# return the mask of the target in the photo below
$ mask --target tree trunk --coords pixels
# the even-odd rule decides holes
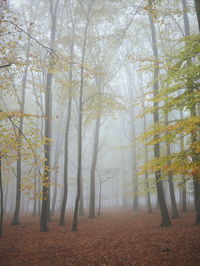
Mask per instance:
[[[68,165],[69,141],[69,134],[71,115],[71,107],[72,101],[71,94],[72,84],[71,86],[72,80],[72,65],[71,63],[70,70],[70,97],[68,103],[68,107],[67,122],[65,132],[65,143],[64,162],[64,186],[63,199],[61,208],[60,219],[60,226],[66,225],[65,224],[65,212],[67,199],[68,187]]]
[[[128,191],[127,190],[126,177],[126,173],[124,168],[122,171],[123,187],[123,196],[122,203],[122,207],[125,208],[128,206],[127,195]],[[125,159],[123,155],[123,163],[125,166]]]
[[[136,172],[137,174],[137,160],[136,141],[136,137],[135,120],[134,116],[135,116],[134,96],[133,89],[132,78],[132,74],[130,70],[130,67],[126,67],[127,75],[128,73],[129,89],[128,87],[129,98],[132,104],[130,112],[130,132],[132,149],[131,152],[131,164],[132,172],[133,192],[133,200],[132,207],[133,211],[137,211],[138,209],[138,196],[137,194],[138,190],[138,186],[137,181],[138,183]]]
[[[137,160],[136,143],[136,137],[135,122],[134,113],[135,115],[134,108],[135,107],[131,107],[133,108],[131,116],[131,120],[132,134],[131,136],[133,140],[132,145],[132,158],[133,160],[132,165],[133,183],[133,211],[138,211],[138,186],[137,181],[138,183],[137,176]]]
[[[56,209],[57,194],[58,188],[57,183],[58,185],[58,172],[59,172],[57,168],[59,163],[59,158],[61,153],[61,149],[63,142],[63,137],[58,134],[57,133],[56,145],[54,162],[55,172],[55,183],[53,192],[53,196],[51,210],[51,216],[54,216]],[[59,126],[58,125],[58,130],[61,131],[61,128],[62,120]],[[62,112],[62,109],[61,110]]]
[[[172,218],[177,218],[179,217],[177,207],[175,195],[174,189],[173,176],[172,172],[170,169],[168,172],[168,179],[170,195],[172,210]],[[168,142],[166,142],[167,154],[168,158],[171,154],[171,150],[170,143]],[[165,125],[168,125],[168,114],[166,114],[165,117]],[[170,167],[171,163],[171,162],[169,159],[167,162],[167,166]],[[166,132],[166,136],[170,133]]]
[[[40,227],[40,231],[44,232],[49,230],[47,224],[47,223],[50,219],[50,182],[51,160],[51,147],[50,143],[46,143],[44,146],[44,156],[45,160],[44,167],[44,176],[45,180],[43,180],[43,186],[42,191],[43,195],[41,213]],[[52,111],[52,86],[53,74],[51,73],[51,69],[54,64],[53,60],[54,62],[53,54],[51,54],[50,57],[49,67],[47,75],[46,91],[45,98],[45,133],[44,135],[46,139],[51,139],[52,121],[51,123]],[[59,0],[56,1],[54,9],[53,6],[52,0],[50,0],[51,25],[50,47],[53,51],[54,45],[56,32],[57,16],[57,12],[58,4]]]
[[[81,175],[81,179],[80,184],[81,182],[80,189],[80,196],[79,211],[79,216],[84,216],[84,206],[83,191],[83,181],[82,172]]]
[[[188,9],[187,0],[182,0],[183,12],[183,16],[184,26],[185,36],[189,36],[190,34],[190,28],[188,14]]]
[[[7,206],[8,192],[8,186],[9,186],[7,182],[6,186],[6,190],[4,202],[4,210],[5,214],[7,210]]]
[[[196,225],[199,225],[200,223],[200,186],[199,177],[198,173],[193,175],[194,185],[195,204],[196,212]],[[190,34],[189,29],[189,22],[187,12],[187,1],[185,0],[183,0],[184,16],[185,35],[187,36]],[[195,0],[195,5],[198,22],[199,30],[200,32],[200,2],[199,0]],[[195,149],[193,149],[193,153],[192,160],[193,162],[198,164],[200,159],[198,153],[196,153]],[[198,139],[197,133],[196,132],[192,132],[191,137],[191,144],[194,146]],[[195,100],[193,105],[192,103],[190,106],[190,110],[191,116],[196,116],[196,109]],[[188,81],[188,88],[192,93],[193,88],[190,88],[190,85]],[[191,64],[191,62],[192,61],[188,60],[188,64]]]
[[[173,179],[172,171],[169,171],[168,174],[168,181],[169,185],[170,195],[172,210],[172,218],[177,218],[179,217],[177,207],[175,196],[174,188]]]
[[[35,217],[37,213],[37,198],[35,198],[33,204],[33,217]],[[36,172],[37,174],[37,170],[35,167],[34,185],[37,193],[37,181],[36,183],[37,179],[36,181],[37,176]]]
[[[100,182],[99,193],[99,200],[98,213],[97,212],[98,218],[100,216],[101,212],[101,191],[102,183],[100,178]]]
[[[41,201],[39,198],[38,203],[38,216],[42,215],[41,214]],[[41,191],[41,186],[39,182],[38,183],[38,193],[42,192]]]
[[[57,188],[58,176],[58,172],[56,169],[55,172],[56,170],[55,175],[55,183],[54,187],[53,196],[51,210],[51,216],[54,216],[55,214],[56,207],[57,193]]]
[[[148,212],[151,213],[152,213],[152,207],[150,194],[149,189],[149,182],[148,171],[145,172],[146,185],[147,193],[146,192],[147,202]],[[147,142],[145,145],[145,162],[148,162],[148,151]],[[143,124],[144,122],[144,131],[146,134],[147,130],[146,117],[144,113]],[[143,105],[143,111],[145,111],[145,107]]]
[[[200,223],[200,187],[199,174],[193,174],[194,188],[195,201],[196,217],[196,225],[199,225]],[[192,160],[194,164],[199,164],[199,155],[196,151],[195,148],[192,148],[193,152],[192,153]],[[195,147],[198,137],[197,139],[197,132],[192,132],[191,137],[191,145]],[[196,116],[196,109],[195,102],[190,108],[191,116]]]
[[[182,0],[183,12],[183,18],[184,26],[185,36],[189,36],[190,34],[190,28],[188,15],[188,11],[187,0]],[[183,182],[181,190],[181,196],[182,194],[181,201],[181,209],[183,212],[187,212],[187,201],[186,197],[187,193],[186,188],[186,183],[185,178],[186,177],[182,176],[182,182]],[[181,135],[180,142],[180,147],[182,153],[184,150],[184,136]],[[180,118],[182,121],[183,117],[183,110],[180,110]]]
[[[19,122],[19,128],[17,142],[18,142],[17,161],[17,173],[16,190],[16,194],[15,209],[13,219],[11,224],[14,225],[18,225],[19,223],[19,217],[21,201],[21,147],[22,141],[23,123],[24,119],[23,116],[21,116]],[[23,115],[24,112],[25,102],[25,96],[27,79],[28,71],[28,65],[30,50],[30,40],[28,41],[28,45],[27,56],[26,65],[22,82],[22,97],[20,105],[20,111]]]
[[[68,103],[67,120],[65,132],[65,143],[64,162],[64,184],[63,199],[61,207],[60,220],[60,226],[65,225],[65,213],[67,200],[68,186],[68,163],[69,157],[68,159],[69,147],[69,133],[71,117],[72,99],[72,93],[73,69],[73,65],[72,63],[70,64],[69,79],[70,84],[69,91],[69,99]],[[70,61],[73,62],[74,54],[74,33],[75,29],[73,24],[72,33],[72,38],[70,46]]]
[[[181,210],[182,212],[186,212],[188,211],[187,208],[187,200],[186,195],[187,197],[186,183],[185,178],[186,177],[182,176],[182,181],[183,183],[181,189],[181,196],[182,194],[181,201]],[[184,150],[184,136],[182,135],[180,139],[180,147],[182,153]],[[180,114],[180,118],[182,121],[183,117],[183,112],[181,109]]]
[[[44,167],[44,178],[42,192],[43,197],[42,202],[41,217],[40,226],[40,230],[44,232],[49,230],[48,229],[47,222],[49,220],[50,212],[50,191],[49,187],[50,181],[50,169],[51,165],[50,160],[50,153],[51,151],[50,147],[50,143],[46,143],[44,146],[44,156],[45,160]],[[50,139],[51,139],[51,115],[52,117],[51,110],[52,112],[51,105],[51,99],[52,79],[52,74],[48,72],[47,77],[47,83],[45,99],[45,115],[48,119],[45,119],[45,138]]]
[[[89,213],[89,218],[95,218],[95,179],[96,169],[98,153],[99,136],[100,122],[100,118],[99,116],[96,120],[95,127],[94,142],[93,151],[93,155],[91,168],[90,173],[90,196]]]
[[[200,32],[200,1],[199,0],[195,0],[195,5],[197,17],[199,30]]]
[[[78,131],[78,160],[77,179],[77,193],[75,203],[74,213],[73,217],[72,228],[72,232],[77,231],[78,221],[78,211],[80,198],[81,188],[81,181],[82,161],[82,120],[83,100],[83,94],[84,68],[85,57],[86,47],[87,34],[89,23],[89,15],[92,4],[88,7],[87,18],[87,20],[84,32],[84,39],[82,51],[81,67],[80,80],[80,86],[79,105],[79,112]]]
[[[152,15],[152,1],[148,0],[149,6],[149,19],[151,30],[152,42],[152,46],[154,57],[155,63],[154,70],[154,87],[153,85],[154,95],[156,96],[158,92],[158,78],[159,74],[158,63],[158,51],[157,47],[156,34],[155,27]],[[171,225],[171,224],[168,211],[164,194],[163,187],[161,179],[161,171],[160,169],[155,172],[156,183],[158,198],[159,202],[162,219],[161,226],[167,226]],[[158,104],[155,100],[154,103],[154,122],[155,124],[159,122],[159,113]],[[158,141],[154,146],[154,155],[155,159],[160,157],[160,144]],[[155,134],[154,138],[156,142],[160,136],[156,135]]]

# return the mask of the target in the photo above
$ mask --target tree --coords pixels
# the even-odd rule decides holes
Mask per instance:
[[[168,179],[170,195],[172,210],[172,218],[178,218],[178,213],[176,201],[174,187],[173,178],[173,174],[171,170],[169,170],[167,174],[168,175]],[[169,142],[167,140],[166,143],[167,156],[170,157],[171,153],[171,147]],[[165,114],[165,123],[167,127],[169,122],[168,115],[168,114]],[[171,160],[168,160],[167,162],[167,166],[170,167],[171,164]],[[168,138],[169,132],[166,132],[166,141]]]
[[[50,182],[51,160],[51,156],[50,158],[51,151],[51,147],[50,143],[46,143],[44,146],[44,156],[45,158],[44,173],[43,188],[42,186],[43,195],[41,215],[40,228],[40,230],[44,232],[49,230],[48,229],[47,222],[50,218]],[[55,60],[53,53],[50,56],[50,58],[48,70],[46,83],[45,106],[45,117],[46,115],[45,124],[45,132],[44,137],[49,140],[51,139],[51,133],[52,127],[51,123],[52,111],[52,81],[53,79],[52,68],[54,64],[54,60]],[[51,0],[50,1],[51,26],[50,45],[50,49],[52,50],[54,49],[54,45],[56,34],[57,16],[57,12],[59,1],[60,0],[56,0],[55,3]]]
[[[188,9],[187,2],[186,0],[182,0],[183,10],[183,18],[184,24],[185,36],[189,36],[190,34],[190,28],[188,14]],[[183,183],[181,188],[182,194],[182,201],[181,208],[183,212],[187,212],[187,205],[186,194],[187,196],[186,185],[185,178],[183,175]],[[182,152],[184,149],[184,137],[182,136],[180,140],[180,148]],[[180,112],[180,119],[183,119],[183,109],[181,109]]]
[[[78,221],[78,211],[80,198],[81,188],[81,178],[82,158],[82,126],[83,112],[82,114],[83,108],[83,95],[84,83],[83,85],[84,79],[84,67],[85,59],[86,47],[87,37],[90,20],[90,13],[92,6],[94,0],[90,0],[88,4],[86,14],[86,21],[84,29],[83,39],[82,54],[81,63],[80,84],[79,104],[78,119],[79,119],[78,124],[78,159],[77,180],[77,193],[75,203],[74,213],[73,217],[72,228],[72,232],[77,231]]]
[[[20,204],[21,202],[21,182],[22,174],[21,167],[22,169],[21,162],[22,164],[21,155],[22,136],[23,128],[23,122],[24,118],[25,117],[21,116],[19,122],[19,127],[17,139],[18,144],[17,157],[17,175],[16,194],[16,204],[13,218],[12,223],[12,225],[18,225],[19,223]],[[26,86],[27,82],[28,71],[29,65],[30,45],[30,38],[28,41],[28,45],[26,57],[27,58],[26,61],[25,69],[22,81],[22,92],[20,106],[20,111],[22,114],[24,113],[25,103]]]
[[[98,210],[97,214],[99,218],[101,214],[101,210],[102,194],[102,184],[113,178],[115,174],[115,169],[109,169],[105,171],[104,170],[101,174],[100,172],[98,175],[99,179],[99,199]],[[105,177],[103,179],[103,176],[102,178],[103,172],[106,172],[105,173]]]
[[[158,61],[158,52],[156,38],[156,34],[155,27],[153,19],[153,13],[152,2],[149,0],[148,3],[149,23],[150,23],[152,40],[152,46],[154,58],[154,83],[153,88],[154,92],[154,96],[155,98],[158,93],[158,78],[159,74]],[[161,169],[158,169],[155,173],[157,189],[158,197],[162,219],[161,226],[167,226],[171,225],[164,194],[161,177]],[[154,101],[154,122],[155,124],[159,122],[159,110],[158,103]],[[158,142],[154,144],[154,157],[159,159],[160,155],[160,146],[159,142]],[[156,133],[154,136],[156,142],[159,137]]]
[[[63,198],[60,216],[60,225],[64,225],[65,223],[65,212],[67,200],[68,186],[68,174],[69,148],[69,134],[71,117],[72,101],[72,95],[73,83],[72,85],[73,79],[73,70],[74,50],[74,41],[75,27],[74,22],[71,16],[72,27],[71,31],[70,50],[70,61],[69,80],[69,95],[68,104],[67,117],[67,121],[65,131],[65,149],[64,156],[64,187]]]
[[[196,109],[199,103],[199,95],[198,91],[199,87],[199,70],[197,54],[199,53],[199,35],[190,36],[181,39],[183,44],[173,56],[170,61],[168,59],[164,68],[168,70],[162,76],[160,89],[154,99],[157,103],[164,103],[160,107],[161,114],[169,114],[176,110],[181,110],[184,106],[184,109],[186,116],[182,118],[176,119],[166,126],[161,123],[154,125],[153,129],[150,133],[151,137],[155,132],[160,136],[155,142],[160,142],[166,139],[166,132],[171,132],[168,136],[168,143],[175,143],[183,137],[188,140],[185,144],[184,150],[182,149],[178,152],[172,151],[174,152],[167,156],[160,156],[160,158],[149,163],[149,166],[154,169],[162,168],[163,172],[173,171],[174,174],[178,175],[185,176],[187,180],[192,179],[194,183],[194,188],[196,211],[196,224],[199,224],[199,177],[198,173],[200,165],[199,152],[198,148],[199,142],[198,136],[199,128],[199,116],[197,113]],[[171,164],[166,167],[167,160],[171,160]]]
[[[143,89],[143,86],[142,77],[140,77],[141,81],[141,89],[140,87],[141,92],[141,96],[140,98],[137,92],[137,97],[139,98],[142,109],[143,115],[143,130],[146,135],[147,131],[147,121],[146,114],[145,97]],[[145,174],[146,184],[146,188],[147,192],[146,194],[147,202],[148,212],[150,213],[154,212],[152,210],[152,206],[150,194],[149,178],[148,169],[146,169]],[[148,148],[147,139],[145,139],[144,148],[145,156],[145,163],[147,163],[149,159],[149,153]]]
[[[136,124],[135,113],[134,94],[133,77],[133,73],[131,73],[131,71],[127,65],[126,68],[126,69],[128,81],[128,87],[129,85],[128,92],[128,97],[131,104],[130,105],[130,111],[129,109],[130,117],[130,129],[131,149],[131,158],[132,175],[133,187],[133,205],[132,207],[133,211],[137,211],[138,209],[138,196],[137,194],[138,192],[137,168],[137,155],[136,136]]]
[[[90,171],[90,199],[89,214],[89,218],[95,218],[95,178],[97,161],[98,151],[99,137],[100,119],[102,118],[98,117],[96,120],[95,125],[94,141],[93,152],[92,163]]]

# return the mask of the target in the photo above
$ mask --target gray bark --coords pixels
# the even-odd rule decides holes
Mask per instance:
[[[172,210],[172,218],[177,218],[179,217],[177,207],[175,195],[174,188],[173,178],[173,174],[171,170],[169,170],[168,173],[168,179],[170,195]],[[166,142],[167,154],[168,158],[171,154],[171,150],[170,143],[168,142]],[[166,114],[165,117],[165,124],[168,125],[168,114]],[[171,160],[168,160],[167,164],[170,168],[171,162]],[[166,135],[170,134],[167,131]]]
[[[72,232],[77,231],[78,227],[78,212],[79,204],[81,193],[81,182],[82,162],[82,120],[83,100],[83,89],[84,75],[83,77],[84,71],[84,67],[85,57],[86,47],[87,35],[89,23],[89,15],[91,6],[91,4],[89,8],[88,6],[87,19],[84,31],[84,40],[82,50],[81,68],[80,79],[80,86],[79,105],[79,115],[78,120],[79,118],[78,125],[78,160],[77,179],[77,193],[75,203],[74,213],[73,217],[72,228]]]
[[[93,154],[92,163],[90,171],[90,199],[89,214],[89,218],[95,218],[95,181],[96,169],[98,154],[99,135],[100,123],[100,117],[99,117],[96,119],[95,126],[94,142],[93,149]]]
[[[49,230],[48,227],[47,223],[50,219],[50,186],[49,188],[50,181],[50,177],[51,159],[50,154],[51,156],[51,146],[48,142],[44,146],[44,158],[45,156],[44,173],[45,181],[42,189],[43,195],[42,205],[41,209],[40,230],[44,232]],[[45,100],[45,117],[46,115],[45,124],[45,131],[44,135],[46,139],[51,139],[52,122],[51,123],[52,111],[52,85],[53,75],[50,70],[49,72],[48,70],[47,77],[46,89]],[[50,47],[53,51],[56,33],[57,17],[57,11],[59,0],[55,1],[55,5],[53,8],[53,0],[50,0],[51,25]],[[54,65],[53,60],[54,60],[53,55],[52,53],[50,56],[49,66],[50,68]]]

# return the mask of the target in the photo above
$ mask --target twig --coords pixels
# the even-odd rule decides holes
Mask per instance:
[[[4,21],[13,25],[18,29],[29,37],[33,40],[38,44],[48,51],[48,52],[53,53],[57,56],[53,50],[54,49],[49,48],[51,47],[46,46],[39,41],[31,35],[26,31],[19,26],[15,23],[11,21],[7,20]]]
[[[2,68],[6,68],[12,65],[12,63],[8,63],[8,64],[0,66],[0,70]]]

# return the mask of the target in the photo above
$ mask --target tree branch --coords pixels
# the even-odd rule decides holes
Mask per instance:
[[[2,68],[6,68],[12,65],[12,63],[8,63],[8,64],[0,66],[0,70]]]

